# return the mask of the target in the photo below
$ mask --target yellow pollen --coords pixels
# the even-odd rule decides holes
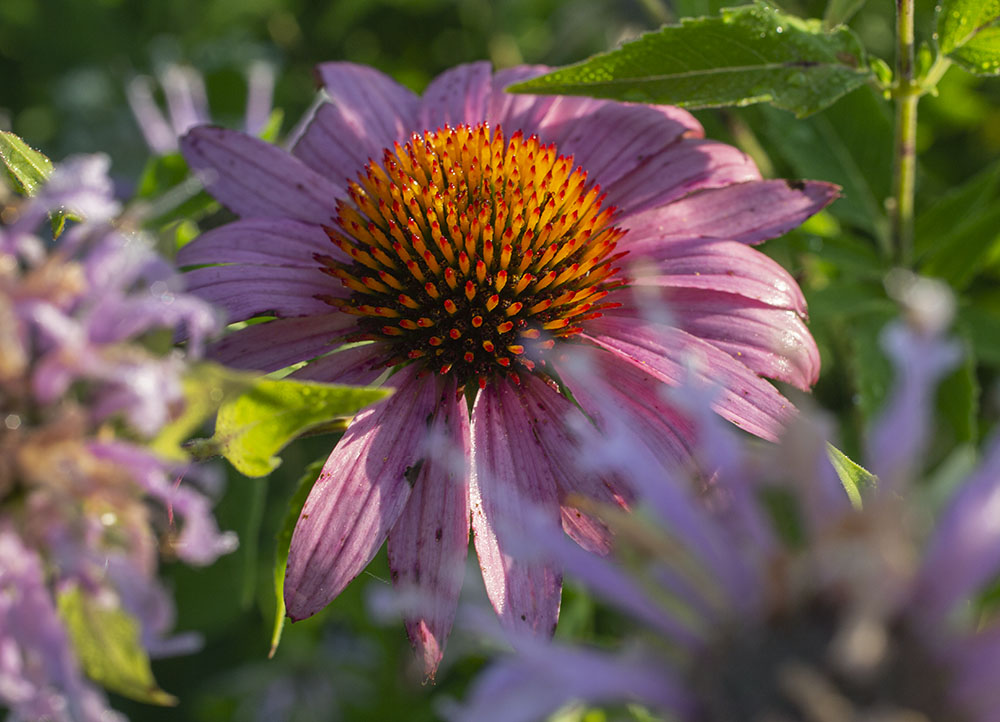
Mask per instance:
[[[613,226],[614,208],[603,208],[600,187],[587,183],[586,173],[554,147],[518,131],[506,139],[501,129],[483,124],[423,131],[383,152],[380,162],[371,161],[348,188],[347,198],[339,200],[335,219],[326,232],[337,251],[315,257],[321,268],[352,293],[316,296],[357,318],[361,332],[353,338],[385,342],[387,365],[414,360],[431,372],[456,375],[460,386],[472,382],[484,387],[492,377],[523,372],[545,373],[544,351],[584,330],[582,325],[613,304],[601,300],[628,281],[619,274],[617,244],[624,232]]]

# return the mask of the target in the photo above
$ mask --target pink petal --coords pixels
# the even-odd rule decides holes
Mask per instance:
[[[533,423],[526,413],[519,393],[504,379],[489,385],[478,394],[471,418],[472,464],[470,495],[475,543],[488,596],[504,626],[509,629],[541,635],[552,635],[558,618],[562,577],[557,569],[546,561],[513,556],[513,550],[523,550],[523,531],[528,528],[529,518],[541,514],[555,522],[559,517],[558,494],[551,463],[533,433]]]
[[[467,406],[464,396],[457,397],[452,383],[445,386],[432,429],[432,445],[413,487],[406,507],[389,534],[387,548],[394,586],[405,598],[412,597],[413,605],[404,613],[407,631],[418,655],[423,661],[425,674],[432,679],[442,658],[445,644],[452,626],[461,588],[469,541],[470,521],[468,490],[469,426]]]
[[[630,252],[629,259],[639,265],[651,260],[655,265],[651,274],[636,273],[635,284],[660,286],[666,289],[704,289],[734,294],[771,306],[793,310],[802,315],[806,314],[806,302],[798,285],[792,276],[776,262],[757,250],[736,242],[707,239],[663,242],[657,245],[645,244],[643,248],[634,250],[627,236],[625,243]]]
[[[453,127],[462,124],[475,124],[484,121],[487,108],[487,100],[491,87],[491,68],[488,62],[483,61],[458,66],[451,68],[432,80],[422,96],[417,125],[420,129],[432,130],[449,125]]]
[[[693,133],[700,134],[701,129],[696,120],[685,111],[670,107],[638,105],[602,101],[597,107],[583,106],[581,114],[565,122],[565,128],[553,127],[549,118],[542,121],[539,134],[544,140],[554,133],[558,135],[558,151],[562,154],[574,156],[575,163],[587,171],[589,180],[607,187],[637,168],[648,159],[665,152],[671,145]],[[563,105],[569,104],[571,98],[564,98]]]
[[[356,330],[356,318],[339,312],[322,315],[282,319],[252,325],[234,332],[208,347],[205,354],[208,358],[233,368],[271,372],[317,356],[331,350],[338,339]]]
[[[240,263],[270,265],[288,265],[315,268],[319,265],[314,256],[318,254],[330,256],[342,262],[351,262],[332,242],[320,226],[286,219],[252,218],[233,222],[207,231],[180,249],[177,256],[177,263],[182,266],[223,263]]]
[[[439,397],[435,376],[418,379],[413,369],[406,369],[396,376],[396,393],[387,400],[358,414],[328,459],[305,504],[292,536],[285,583],[285,600],[289,616],[296,621],[315,614],[337,596],[350,581],[361,572],[375,554],[402,511],[411,491],[406,475],[419,466],[429,417],[434,413]]]
[[[559,496],[563,530],[578,544],[593,553],[605,554],[610,550],[613,534],[600,520],[579,510],[567,499],[572,495],[584,496],[607,505],[625,507],[625,493],[614,481],[574,464],[581,452],[567,430],[573,424],[589,423],[577,407],[537,377],[529,375],[522,379],[522,401],[533,425],[535,437],[549,459]]]
[[[621,226],[628,229],[629,248],[645,252],[648,247],[657,247],[666,240],[708,237],[733,240],[742,243],[753,244],[779,236],[797,226],[837,198],[840,189],[833,184],[811,181],[798,183],[782,180],[761,180],[696,191],[674,202],[647,210],[622,220]]]
[[[795,311],[744,302],[741,298],[725,293],[695,289],[667,292],[665,298],[678,326],[693,336],[706,340],[729,354],[758,374],[788,383],[807,392],[818,379],[821,362],[817,346],[807,327]]]
[[[772,386],[726,352],[677,328],[623,316],[605,317],[591,321],[582,337],[616,354],[622,359],[673,386],[681,385],[689,375],[685,366],[694,362],[693,375],[700,383],[719,387],[719,396],[713,407],[723,417],[749,432],[769,440],[776,440],[782,428],[794,414],[794,407]]]
[[[330,223],[335,211],[335,200],[347,195],[340,186],[332,183],[281,149],[258,139],[238,132],[211,126],[198,126],[181,139],[181,149],[187,161],[211,194],[237,215],[295,219],[318,224]]]
[[[537,129],[548,110],[556,100],[558,96],[532,95],[508,93],[505,87],[547,72],[549,68],[545,66],[517,66],[517,67],[500,70],[495,73],[492,80],[492,88],[488,99],[485,120],[493,126],[500,124],[508,137],[516,131],[521,130],[529,135]]]
[[[296,378],[305,380],[354,385],[370,385],[387,370],[385,365],[387,351],[381,344],[371,343],[337,351],[315,360],[290,375]],[[390,379],[389,386],[393,385]]]
[[[392,148],[394,142],[401,140],[413,131],[419,100],[414,93],[373,68],[344,62],[331,62],[318,65],[317,74],[333,102],[321,105],[302,136],[295,144],[292,153],[315,171],[339,184],[354,180],[369,159],[381,160],[383,149]]]
[[[668,203],[697,190],[720,187],[760,179],[760,175],[751,158],[735,147],[709,140],[691,139],[676,143],[649,158],[640,166],[605,188],[607,192],[606,204],[616,206],[627,216]]]
[[[244,320],[258,315],[297,316],[329,314],[333,308],[315,295],[344,296],[345,292],[340,282],[321,273],[318,268],[301,268],[234,264],[200,268],[186,273],[184,277],[188,291],[227,310],[229,322]]]

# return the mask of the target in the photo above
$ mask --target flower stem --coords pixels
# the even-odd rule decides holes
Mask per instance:
[[[914,78],[914,0],[896,0],[897,14],[897,32],[896,85],[894,95],[896,103],[895,128],[895,153],[892,216],[892,238],[896,253],[896,262],[907,268],[913,261],[913,232],[916,159],[915,150],[917,126],[917,106],[922,89]]]

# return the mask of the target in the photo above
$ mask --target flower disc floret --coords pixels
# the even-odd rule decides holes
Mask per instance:
[[[610,290],[626,283],[615,264],[624,254],[614,252],[624,232],[611,224],[615,208],[603,208],[600,186],[587,184],[587,173],[554,146],[517,132],[506,141],[502,129],[485,123],[414,133],[407,143],[384,151],[382,163],[369,162],[349,191],[351,202],[339,201],[336,227],[327,228],[328,236],[351,262],[317,254],[324,269],[354,293],[347,299],[328,297],[330,304],[361,317],[361,338],[388,341],[392,350],[387,366],[418,359],[429,371],[455,375],[461,386],[476,378],[481,388],[495,375],[521,370],[531,371],[544,362],[544,351],[583,330],[582,324],[613,304],[601,303]]]

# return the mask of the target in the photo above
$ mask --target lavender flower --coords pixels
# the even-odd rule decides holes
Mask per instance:
[[[387,402],[358,414],[333,452],[307,501],[292,540],[285,589],[289,615],[298,620],[323,609],[364,567],[386,539],[395,583],[421,593],[430,601],[405,624],[429,675],[438,665],[454,614],[471,530],[490,597],[503,623],[549,635],[558,617],[561,581],[555,565],[513,565],[501,528],[512,528],[532,505],[562,522],[568,534],[589,550],[606,550],[608,530],[566,501],[575,492],[611,501],[629,493],[607,479],[564,473],[573,447],[560,419],[572,405],[567,389],[588,413],[599,414],[588,387],[563,374],[562,354],[579,346],[598,349],[603,370],[621,381],[614,403],[626,408],[638,433],[657,451],[675,459],[687,454],[687,424],[674,410],[651,399],[657,387],[679,382],[684,352],[700,353],[724,388],[715,409],[754,434],[773,438],[794,410],[762,375],[807,388],[818,375],[818,351],[803,322],[805,303],[795,282],[781,267],[749,246],[796,226],[836,197],[831,184],[764,181],[747,155],[705,138],[699,122],[681,109],[572,98],[516,97],[503,90],[543,69],[517,67],[494,75],[486,62],[456,67],[435,79],[421,98],[371,68],[328,62],[317,71],[332,102],[321,104],[289,154],[245,135],[213,127],[197,127],[182,139],[182,151],[207,188],[241,219],[204,234],[182,250],[179,261],[191,265],[219,264],[190,271],[191,290],[225,307],[235,321],[265,314],[276,318],[229,335],[210,351],[220,361],[265,372],[310,360],[295,376],[328,382],[371,383],[390,368],[396,393]],[[677,317],[646,319],[635,299],[640,294],[673,299]],[[455,452],[435,458],[433,447]]]
[[[976,618],[974,601],[1000,570],[1000,438],[992,443],[981,466],[968,477],[929,535],[911,473],[927,440],[931,393],[937,380],[957,359],[956,347],[942,340],[940,306],[923,281],[911,285],[911,324],[889,327],[884,344],[899,373],[896,392],[870,438],[869,461],[881,478],[876,488],[865,489],[863,508],[853,508],[826,456],[825,435],[814,419],[803,419],[787,432],[780,446],[759,450],[733,438],[706,409],[707,392],[687,388],[673,400],[686,406],[696,420],[699,454],[720,469],[696,499],[680,478],[667,479],[626,433],[617,436],[613,447],[590,438],[585,460],[629,476],[641,490],[653,519],[605,517],[619,533],[622,567],[607,559],[584,555],[542,524],[529,545],[546,549],[595,592],[634,617],[643,629],[642,641],[620,654],[516,638],[518,654],[491,667],[475,684],[466,706],[451,711],[454,720],[519,722],[540,719],[567,701],[640,701],[672,719],[708,722],[739,720],[934,720],[938,722],[984,722],[995,719],[999,701],[1000,623]],[[796,527],[779,535],[764,499],[783,500],[798,510]]]
[[[57,612],[58,599],[77,594],[104,610],[119,610],[138,621],[143,644],[152,654],[190,650],[192,638],[166,638],[173,623],[173,604],[155,577],[160,550],[192,564],[206,564],[233,548],[236,539],[218,530],[205,497],[180,478],[181,473],[142,445],[184,408],[180,379],[186,360],[178,353],[154,354],[138,338],[153,330],[184,331],[193,351],[200,347],[206,334],[218,329],[218,317],[205,303],[181,292],[177,277],[140,236],[119,231],[108,222],[118,209],[111,196],[106,157],[72,158],[59,165],[39,195],[3,209],[7,225],[0,227],[0,703],[10,708],[14,719],[97,722],[117,719],[99,690],[84,679],[68,630]],[[49,212],[69,208],[88,217],[73,225],[53,244],[34,234]],[[168,524],[168,509],[179,521]]]

